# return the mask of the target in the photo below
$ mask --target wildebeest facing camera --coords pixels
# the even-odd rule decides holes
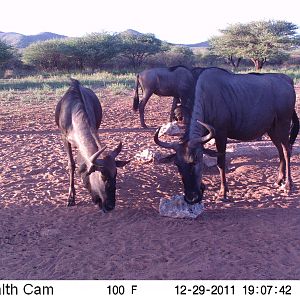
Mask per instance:
[[[116,157],[121,152],[122,146],[121,141],[114,151],[106,152],[106,146],[101,146],[102,141],[99,137],[97,132],[102,120],[102,108],[98,98],[95,93],[91,90],[82,86],[77,80],[71,79],[71,83],[70,87],[56,106],[55,116],[56,124],[60,128],[64,145],[69,163],[69,185],[68,206],[75,206],[75,187],[74,183],[75,161],[73,157],[72,147],[77,148],[79,153],[78,157],[80,163],[79,168],[79,172],[83,178],[83,183],[90,193],[93,201],[105,212],[114,209],[116,200],[115,196],[116,186],[117,167],[124,166],[127,162],[117,162]]]

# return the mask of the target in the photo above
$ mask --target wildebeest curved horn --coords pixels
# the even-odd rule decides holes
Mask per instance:
[[[214,127],[211,126],[206,123],[202,122],[198,120],[197,121],[197,122],[206,128],[209,132],[208,134],[199,138],[195,138],[189,141],[189,146],[192,147],[199,143],[204,144],[208,142],[210,140],[215,137],[215,131]]]
[[[201,142],[204,143],[208,142],[210,140],[215,137],[215,131],[214,127],[211,126],[205,123],[198,120],[197,121],[197,122],[206,128],[209,132],[206,136],[201,137]]]
[[[91,156],[90,159],[89,158],[91,164],[94,164],[96,160],[99,156],[106,148],[108,146],[105,146],[103,147]]]
[[[120,141],[117,147],[111,152],[111,156],[115,158],[116,158],[117,155],[121,152],[122,148],[122,142]]]
[[[159,140],[158,135],[161,127],[159,127],[156,131],[154,136],[154,140],[156,144],[163,148],[170,149],[172,149],[176,151],[178,148],[179,144],[174,142],[175,143],[170,143],[164,142]]]

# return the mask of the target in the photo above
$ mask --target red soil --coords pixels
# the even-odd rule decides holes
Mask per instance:
[[[206,169],[203,180],[207,187],[204,199],[205,212],[195,220],[166,218],[159,215],[158,208],[160,198],[182,193],[182,184],[175,165],[170,164],[140,163],[133,161],[118,172],[117,203],[115,211],[105,214],[93,205],[87,192],[76,176],[77,206],[66,208],[68,187],[67,161],[59,133],[54,122],[54,110],[58,99],[49,94],[49,102],[40,104],[25,104],[16,99],[8,104],[1,104],[0,135],[1,154],[0,175],[0,208],[1,234],[0,238],[1,256],[0,279],[300,279],[300,192],[299,153],[292,157],[293,192],[288,196],[276,190],[273,184],[277,176],[278,157],[256,150],[249,156],[232,155],[228,158],[229,168],[227,175],[232,203],[224,203],[217,200],[215,194],[219,188],[219,175],[216,168]],[[104,116],[99,133],[110,149],[115,147],[120,139],[124,145],[120,159],[131,159],[137,152],[148,148],[156,152],[168,153],[154,144],[153,137],[156,127],[167,121],[172,99],[152,97],[146,108],[146,121],[152,128],[145,130],[139,127],[138,115],[132,112],[132,95],[115,96],[101,91],[100,100],[104,110]],[[300,147],[297,140],[295,147]]]

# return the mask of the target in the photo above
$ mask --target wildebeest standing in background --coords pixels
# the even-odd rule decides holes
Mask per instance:
[[[221,185],[219,194],[222,200],[226,200],[228,190],[225,175],[225,157],[227,138],[245,141],[253,140],[267,133],[278,150],[280,161],[278,177],[276,183],[281,188],[288,192],[290,191],[292,184],[290,164],[291,149],[299,131],[299,120],[295,111],[295,91],[291,80],[285,74],[234,74],[218,68],[208,68],[201,73],[196,84],[195,98],[191,121],[182,143],[168,143],[158,140],[158,131],[155,135],[154,139],[157,144],[165,148],[169,148],[176,151],[173,157],[183,180],[185,199],[188,203],[194,203],[201,202],[204,190],[202,182],[202,175],[203,153],[213,154],[202,146],[211,138],[215,137],[217,162],[221,178]],[[205,131],[210,132],[204,137]]]
[[[137,75],[133,107],[134,111],[139,110],[140,120],[141,126],[145,128],[147,127],[144,116],[145,106],[152,94],[155,94],[159,96],[173,96],[173,101],[170,116],[170,121],[173,121],[174,117],[174,111],[179,103],[180,103],[186,122],[188,122],[190,109],[192,105],[191,101],[193,100],[195,83],[193,76],[190,70],[183,66],[175,66],[168,68],[154,68],[145,70]],[[139,87],[141,87],[143,94],[143,98],[139,101]]]
[[[75,205],[75,192],[74,181],[75,163],[72,152],[72,147],[78,148],[78,154],[79,172],[86,187],[90,192],[93,202],[98,205],[105,212],[111,210],[115,207],[116,178],[117,172],[116,168],[124,166],[129,161],[117,161],[115,159],[122,149],[122,143],[120,142],[116,149],[109,152],[105,151],[106,147],[102,147],[97,132],[102,119],[102,109],[99,100],[93,91],[82,86],[77,80],[71,79],[71,85],[63,97],[58,103],[56,107],[55,116],[56,123],[61,130],[63,142],[68,157],[69,177],[69,185],[68,206]]]

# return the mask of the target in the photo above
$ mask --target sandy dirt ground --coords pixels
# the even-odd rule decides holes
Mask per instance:
[[[9,102],[0,102],[0,161],[0,246],[1,252],[0,279],[300,279],[300,154],[292,156],[292,174],[295,190],[288,196],[275,189],[273,184],[277,176],[278,157],[270,152],[255,150],[249,155],[229,154],[227,176],[232,203],[224,203],[215,198],[215,194],[219,188],[219,176],[216,167],[205,169],[203,180],[207,187],[204,198],[205,212],[196,219],[174,219],[160,216],[158,212],[159,200],[182,192],[182,183],[174,164],[140,163],[133,161],[118,172],[117,185],[117,203],[114,211],[104,214],[92,202],[88,193],[76,176],[77,206],[67,207],[68,178],[67,161],[59,133],[54,122],[54,110],[58,100],[54,94],[49,93],[48,101],[43,103],[23,103],[17,96]],[[120,159],[131,159],[137,152],[147,149],[163,154],[167,152],[154,144],[153,137],[156,127],[167,121],[172,99],[155,97],[151,98],[146,109],[146,121],[151,127],[146,130],[139,127],[138,114],[132,112],[132,93],[116,96],[96,89],[104,110],[103,121],[99,131],[102,140],[112,149],[122,139],[124,146]],[[298,137],[295,147],[300,147]]]

